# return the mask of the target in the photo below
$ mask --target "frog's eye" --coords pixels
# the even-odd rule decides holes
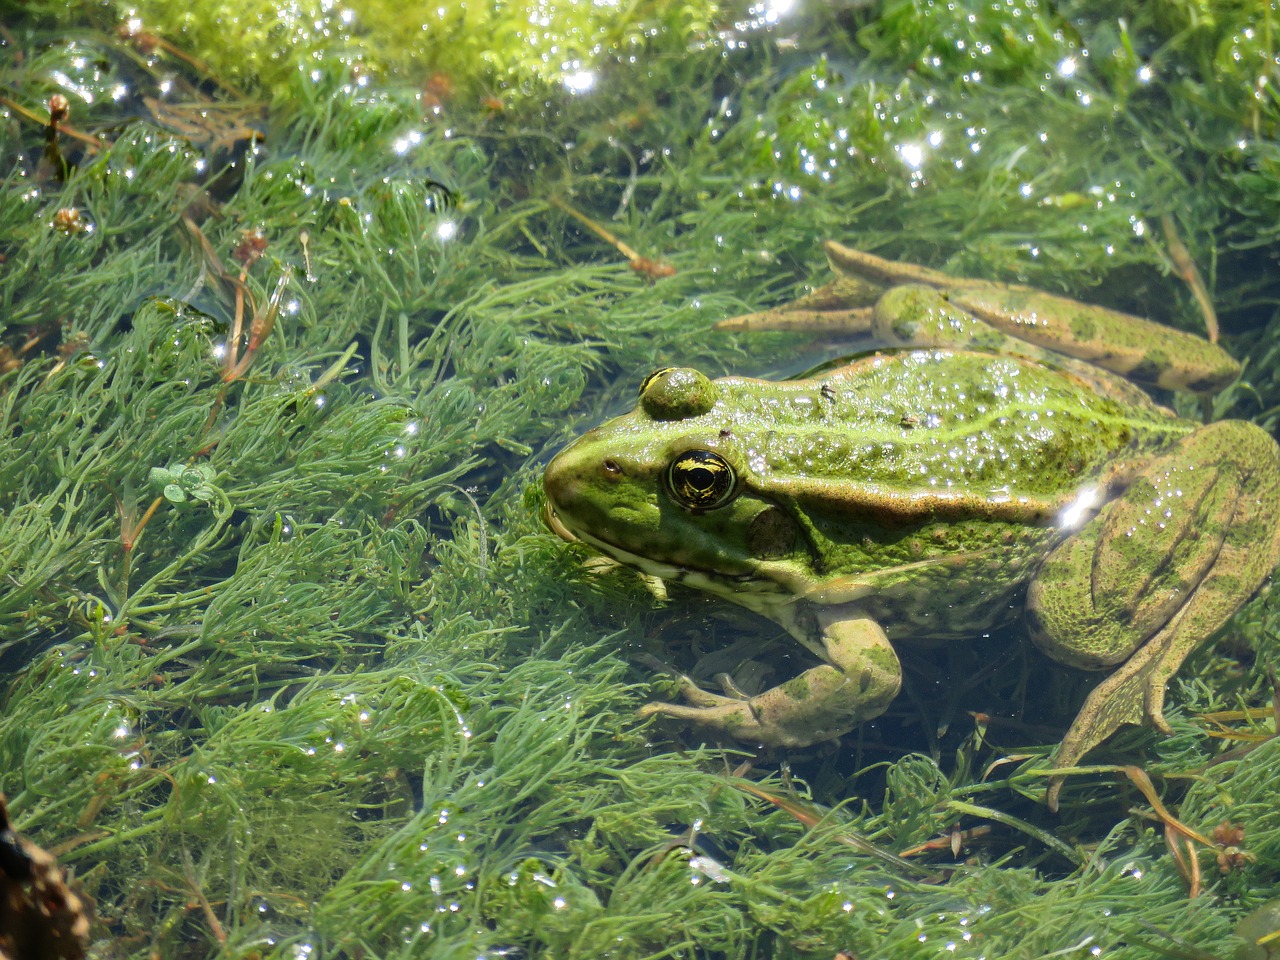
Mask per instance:
[[[710,411],[715,404],[716,388],[714,383],[703,374],[690,368],[667,367],[656,371],[648,376],[641,385],[640,394],[641,407],[654,420],[669,421],[699,416]]]
[[[645,377],[639,388],[638,395],[642,398],[650,385],[675,369],[674,367],[664,367],[655,370]]]
[[[670,495],[678,504],[692,510],[702,511],[714,509],[724,505],[733,499],[736,485],[734,471],[728,462],[719,454],[706,450],[692,450],[676,456],[669,466],[667,473],[667,484]]]

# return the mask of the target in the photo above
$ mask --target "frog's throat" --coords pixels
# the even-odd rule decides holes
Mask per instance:
[[[763,607],[750,599],[756,595],[773,595],[791,601],[795,599],[794,593],[778,583],[749,575],[738,576],[663,562],[638,554],[565,523],[549,503],[544,514],[547,525],[558,535],[570,542],[580,542],[622,564],[664,581],[681,584],[720,596],[759,612]],[[769,608],[776,606],[776,599],[763,605]]]

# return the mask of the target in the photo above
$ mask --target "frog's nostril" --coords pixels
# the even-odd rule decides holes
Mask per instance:
[[[603,461],[602,466],[606,478],[619,479],[623,476],[623,471],[620,465],[614,459],[607,458]]]

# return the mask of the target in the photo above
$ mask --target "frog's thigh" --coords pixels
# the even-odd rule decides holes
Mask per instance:
[[[863,721],[882,713],[901,687],[900,663],[881,627],[872,619],[860,617],[842,619],[832,614],[819,614],[825,652],[830,663],[813,667],[785,683],[744,700],[712,694],[685,683],[685,695],[693,705],[651,703],[642,708],[641,715],[659,714],[702,724],[743,741],[781,747],[804,746],[841,735]]]
[[[1164,685],[1192,650],[1225,622],[1268,576],[1280,556],[1280,462],[1275,442],[1261,429],[1241,421],[1224,421],[1199,428],[1167,454],[1154,460],[1128,490],[1048,557],[1028,592],[1028,613],[1036,642],[1051,656],[1070,665],[1098,668],[1127,661],[1091,694],[1067,738],[1077,740],[1069,754],[1067,740],[1059,754],[1060,765],[1072,763],[1125,722],[1140,722],[1145,716],[1162,729],[1167,729],[1162,716]]]
[[[1028,608],[1036,642],[1052,657],[1075,667],[1098,668],[1117,664],[1175,620],[1189,619],[1208,636],[1254,592],[1275,565],[1277,549],[1276,519],[1280,512],[1280,473],[1274,441],[1258,427],[1237,420],[1203,426],[1149,465],[1127,490],[1047,558],[1029,591]]]
[[[951,302],[934,287],[918,284],[904,284],[889,288],[878,300],[872,310],[871,329],[873,335],[886,343],[949,348],[968,348],[977,347],[994,352],[1012,352],[1043,355],[1042,351],[1010,337]]]

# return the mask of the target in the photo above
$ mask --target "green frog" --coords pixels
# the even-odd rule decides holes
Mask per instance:
[[[1147,721],[1165,732],[1164,687],[1188,655],[1250,598],[1280,560],[1280,452],[1270,435],[1246,421],[1201,424],[1174,416],[1131,381],[1201,393],[1218,391],[1239,374],[1235,360],[1209,341],[1146,320],[1020,286],[957,278],[827,243],[836,281],[797,302],[721,324],[734,328],[834,329],[873,336],[882,348],[816,374],[782,382],[740,377],[710,378],[691,368],[662,368],[642,382],[637,408],[586,433],[553,458],[545,473],[548,524],[558,534],[662,580],[678,582],[738,603],[782,625],[819,663],[771,689],[748,695],[725,679],[723,692],[710,692],[681,676],[683,704],[651,703],[641,713],[683,719],[752,744],[794,748],[836,737],[884,711],[902,684],[895,643],[916,638],[970,638],[1021,615],[1038,647],[1065,666],[1112,671],[1091,692],[1057,750],[1056,766],[1069,768],[1123,724]]]

